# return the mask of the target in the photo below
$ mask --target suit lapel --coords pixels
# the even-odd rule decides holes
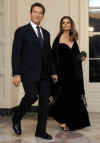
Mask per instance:
[[[33,37],[34,36],[38,41],[38,38],[36,34],[36,33],[32,27],[30,23],[29,22],[28,26],[32,36]]]
[[[30,23],[29,22],[28,27],[30,31],[31,36],[35,38],[37,41],[38,39],[38,38],[36,34],[36,33],[32,27]],[[47,39],[46,34],[43,28],[41,26],[43,36],[44,42],[44,46],[47,40],[45,39]]]

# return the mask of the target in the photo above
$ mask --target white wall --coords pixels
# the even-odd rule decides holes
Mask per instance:
[[[0,107],[11,107],[19,103],[24,93],[23,92],[22,85],[18,88],[13,87],[11,83],[11,63],[10,65],[11,57],[11,48],[13,36],[15,30],[18,26],[23,25],[29,22],[29,13],[30,7],[32,3],[37,2],[36,0],[0,0],[0,6],[4,5],[6,6],[6,10],[5,14],[6,18],[6,23],[8,26],[8,30],[6,26],[6,24],[4,28],[2,27],[3,25],[0,20],[0,28],[1,30],[1,26],[6,32],[5,36],[4,34],[4,39],[6,39],[5,43],[6,50],[4,50],[2,42],[2,38],[0,38],[0,53],[2,53],[0,56]],[[88,0],[52,0],[38,0],[38,2],[40,2],[44,4],[46,8],[46,13],[43,21],[42,24],[51,34],[51,44],[59,29],[59,22],[61,17],[65,15],[67,15],[71,16],[74,20],[76,24],[77,29],[79,33],[79,45],[81,50],[85,50],[88,54],[88,4]],[[89,77],[88,74],[89,70],[89,66],[88,57],[86,61],[83,65],[85,84],[86,94],[88,103],[88,107],[89,111],[95,111],[100,112],[100,99],[99,94],[100,90],[99,88],[100,84],[92,84],[88,82]],[[6,57],[1,60],[1,57],[3,57],[3,54]],[[1,17],[1,13],[3,12],[0,12],[0,19]],[[3,63],[5,60],[5,64]],[[2,34],[1,37],[3,37]]]

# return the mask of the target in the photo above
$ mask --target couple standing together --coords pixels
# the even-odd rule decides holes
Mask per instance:
[[[14,36],[13,46],[12,53],[12,61],[13,81],[13,85],[18,86],[22,82],[25,94],[21,101],[19,105],[14,111],[12,119],[12,127],[14,131],[17,135],[21,135],[22,131],[21,126],[21,121],[25,114],[34,102],[38,99],[37,94],[39,94],[39,99],[38,118],[35,136],[50,140],[53,137],[47,133],[46,130],[48,112],[48,108],[50,92],[50,85],[49,80],[50,76],[53,80],[58,80],[58,82],[62,82],[63,86],[63,92],[56,104],[54,110],[52,111],[52,115],[64,128],[68,126],[69,130],[73,130],[82,128],[90,125],[88,114],[82,99],[82,95],[84,94],[84,90],[82,70],[81,64],[85,57],[79,58],[80,52],[77,44],[78,34],[77,34],[73,20],[70,17],[66,16],[61,19],[60,26],[60,31],[55,40],[52,49],[50,46],[50,36],[49,32],[40,26],[42,20],[45,13],[45,7],[40,3],[34,3],[30,9],[30,19],[31,19],[30,23],[17,29]]]

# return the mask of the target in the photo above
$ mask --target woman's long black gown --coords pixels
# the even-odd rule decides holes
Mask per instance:
[[[80,53],[78,45],[76,41],[74,43],[72,48],[71,48],[67,45],[63,43],[59,43],[59,39],[56,39],[53,45],[52,52],[52,53],[55,58],[56,63],[57,67],[56,66],[56,71],[59,77],[59,82],[62,87],[62,91],[58,98],[57,98],[56,102],[50,111],[51,112],[50,114],[56,121],[60,123],[64,123],[68,126],[70,130],[74,130],[79,129],[90,126],[89,118],[88,113],[86,107],[84,103],[83,96],[85,94],[84,91],[84,86],[82,68],[82,62],[80,58]]]

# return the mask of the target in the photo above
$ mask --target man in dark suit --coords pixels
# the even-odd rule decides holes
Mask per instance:
[[[39,3],[36,3],[31,6],[30,12],[30,16],[31,20],[29,24],[23,26],[18,28],[15,33],[13,44],[12,55],[12,63],[13,79],[13,83],[16,87],[20,84],[21,80],[25,91],[25,95],[22,99],[19,106],[15,109],[12,120],[13,124],[13,128],[14,132],[18,135],[21,135],[22,132],[21,127],[21,120],[24,116],[25,114],[31,106],[37,99],[37,92],[39,95],[39,102],[38,117],[38,121],[35,135],[36,137],[40,137],[46,139],[52,139],[52,136],[47,133],[46,132],[46,125],[48,109],[48,99],[50,92],[49,85],[49,81],[48,79],[50,74],[53,79],[57,79],[58,78],[50,62],[50,33],[40,26],[40,24],[43,18],[45,11],[45,9],[43,5]]]

